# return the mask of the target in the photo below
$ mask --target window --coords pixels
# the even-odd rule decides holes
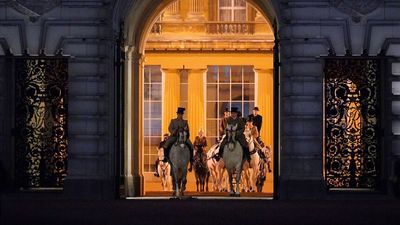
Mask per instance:
[[[206,134],[208,143],[214,144],[219,136],[219,124],[226,108],[234,107],[238,107],[239,111],[242,112],[244,117],[250,114],[254,106],[255,98],[255,74],[252,66],[209,66],[208,68],[206,82]]]
[[[233,21],[246,21],[246,2],[243,0],[219,0],[219,20],[228,22]]]
[[[156,149],[162,139],[162,75],[161,71],[160,66],[145,66],[144,73],[144,152],[144,172],[150,172],[154,171],[153,165],[155,160],[157,159],[157,153]]]

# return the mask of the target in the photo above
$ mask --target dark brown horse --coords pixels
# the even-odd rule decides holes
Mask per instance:
[[[208,193],[208,183],[210,174],[209,170],[207,166],[207,156],[203,149],[203,145],[196,145],[194,146],[195,152],[195,154],[193,158],[194,160],[193,166],[194,168],[196,180],[196,185],[198,193],[199,191],[203,192],[206,190],[204,190],[205,188]]]

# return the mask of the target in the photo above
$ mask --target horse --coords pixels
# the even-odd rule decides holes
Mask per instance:
[[[247,131],[246,133],[245,131],[246,140],[248,141],[250,154],[250,164],[248,169],[249,175],[249,181],[248,185],[249,191],[254,192],[257,188],[256,183],[257,177],[260,171],[259,172],[260,157],[258,153],[257,149],[255,146],[255,141],[252,135],[251,136],[251,132]]]
[[[223,157],[226,168],[229,176],[230,194],[232,196],[240,196],[240,186],[239,188],[241,176],[243,163],[243,148],[240,144],[238,140],[236,140],[237,132],[237,124],[235,125],[228,124],[226,129],[227,137],[227,142],[224,148]],[[235,181],[236,183],[234,188],[233,181],[233,174],[236,173]]]
[[[164,152],[163,148],[157,148],[158,152],[158,156],[159,164],[158,162],[157,170],[161,180],[161,184],[164,191],[167,191],[170,187],[171,189],[171,167],[169,163],[164,161]]]
[[[207,166],[210,172],[210,174],[212,185],[212,190],[215,191],[220,191],[218,192],[226,191],[229,185],[225,185],[225,179],[224,181],[225,175],[225,167],[224,162],[222,158],[218,161],[214,157],[217,153],[219,151],[220,143],[218,143],[210,147],[209,151],[207,153]],[[226,136],[223,136],[221,140],[224,140],[222,139]]]
[[[267,168],[266,164],[265,159],[262,159],[260,162],[259,167],[259,171],[260,171],[258,175],[257,174],[256,184],[257,188],[257,192],[262,192],[263,186],[266,179],[266,172]]]
[[[190,158],[189,148],[186,144],[187,136],[187,132],[181,128],[178,133],[178,137],[176,141],[172,146],[169,154],[169,158],[171,165],[172,169],[173,187],[173,196],[178,197],[178,198],[184,195],[184,192],[186,188],[187,178],[187,169]]]
[[[257,191],[260,192],[262,192],[263,186],[266,179],[266,174],[271,171],[269,167],[270,166],[269,164],[271,160],[271,153],[270,146],[264,146],[260,151],[261,153],[259,154],[266,156],[260,160],[259,169],[259,173],[256,180]]]
[[[219,144],[218,143],[210,147],[209,151],[207,153],[207,167],[209,170],[210,175],[212,184],[212,187],[213,191],[218,191],[218,163],[214,157],[215,155],[218,151]]]
[[[203,146],[201,145],[195,145],[194,148],[195,149],[194,160],[193,165],[195,173],[197,191],[199,192],[200,191],[204,192],[204,188],[206,188],[207,193],[208,191],[208,184],[210,173],[207,166],[207,157],[203,150]]]

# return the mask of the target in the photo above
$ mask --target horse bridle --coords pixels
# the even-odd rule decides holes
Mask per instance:
[[[236,133],[237,125],[233,126],[232,125],[228,125],[228,126],[226,130],[228,132],[226,132],[228,136],[228,143],[235,143],[236,141]]]
[[[179,128],[178,133],[178,138],[175,143],[175,145],[183,144],[187,142],[186,141],[187,133],[185,129],[181,128]]]

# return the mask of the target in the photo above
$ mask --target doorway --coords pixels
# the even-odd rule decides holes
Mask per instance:
[[[272,26],[259,10],[244,0],[197,1],[181,0],[170,2],[156,15],[147,32],[143,44],[143,52],[138,63],[138,77],[132,76],[135,72],[133,67],[127,70],[126,102],[125,145],[136,147],[126,148],[125,155],[125,170],[137,174],[137,178],[127,179],[125,187],[132,186],[136,191],[126,191],[127,196],[167,196],[171,193],[162,189],[160,179],[152,174],[155,170],[154,163],[157,158],[157,148],[167,130],[169,121],[174,118],[177,107],[186,107],[185,119],[189,122],[191,139],[195,138],[199,130],[203,130],[207,140],[207,149],[216,144],[220,136],[219,127],[224,109],[237,106],[245,118],[252,113],[254,107],[259,107],[263,122],[260,134],[261,139],[270,149],[270,171],[267,169],[265,174],[266,178],[261,192],[248,192],[247,196],[273,196],[275,175],[278,167],[274,165],[276,157],[276,139],[278,123],[276,114],[278,106],[274,97],[278,92],[274,88],[274,34]],[[209,183],[209,192],[200,193],[196,191],[193,171],[188,176],[188,195],[223,196],[229,193],[214,190],[211,176]],[[130,95],[129,86],[134,83],[138,85],[136,94]],[[137,122],[132,128],[132,122],[135,118]]]

